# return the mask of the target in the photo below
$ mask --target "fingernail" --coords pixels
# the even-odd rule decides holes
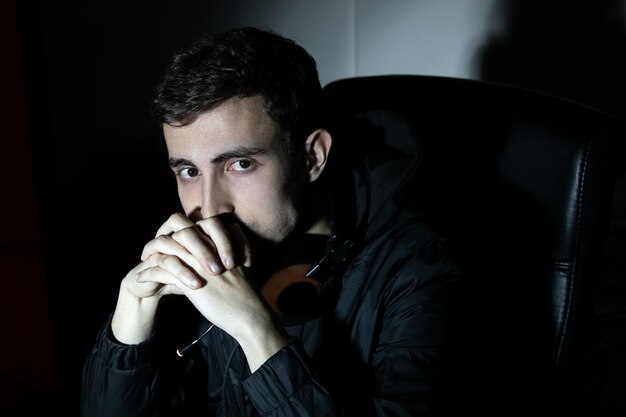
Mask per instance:
[[[231,256],[227,256],[224,260],[224,265],[228,268],[232,268],[234,265],[234,261],[232,257]]]
[[[216,273],[220,272],[220,266],[215,263],[211,263],[210,266],[210,270],[214,273]]]

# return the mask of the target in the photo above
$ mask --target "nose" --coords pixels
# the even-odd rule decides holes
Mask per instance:
[[[223,214],[234,212],[234,207],[228,187],[219,180],[219,178],[210,178],[204,177],[202,196],[201,210],[202,218],[208,218]]]

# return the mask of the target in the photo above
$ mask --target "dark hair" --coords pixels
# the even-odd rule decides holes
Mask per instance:
[[[175,126],[182,126],[192,123],[200,114],[213,108],[232,97],[247,97],[259,95],[263,98],[266,112],[293,141],[300,140],[322,124],[322,89],[319,81],[316,62],[308,52],[294,41],[271,31],[250,27],[243,27],[222,32],[204,35],[177,51],[172,57],[162,79],[157,88],[152,110],[157,121]]]

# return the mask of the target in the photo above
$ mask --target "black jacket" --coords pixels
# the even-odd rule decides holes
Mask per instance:
[[[85,364],[82,385],[82,409],[84,417],[162,416],[179,415],[254,416],[423,416],[444,415],[451,396],[454,361],[450,314],[461,272],[451,255],[451,242],[425,223],[421,212],[411,202],[411,179],[416,173],[420,155],[419,143],[410,126],[388,114],[368,114],[368,123],[381,127],[382,133],[376,142],[360,145],[368,150],[366,159],[353,171],[358,217],[364,225],[356,254],[339,280],[340,288],[334,307],[318,318],[286,327],[291,341],[251,375],[244,356],[236,341],[219,329],[213,329],[189,355],[179,359],[174,353],[177,344],[157,331],[151,339],[139,345],[128,346],[115,342],[110,333],[110,324],[104,326]],[[168,316],[159,312],[159,321],[167,323]]]

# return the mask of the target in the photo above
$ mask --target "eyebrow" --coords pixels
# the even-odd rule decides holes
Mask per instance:
[[[189,160],[184,158],[168,158],[168,164],[172,169],[177,168],[181,166],[191,166],[195,167],[195,164]]]
[[[265,148],[261,147],[249,147],[241,146],[233,149],[233,150],[222,153],[214,157],[211,161],[211,163],[218,163],[228,159],[235,158],[243,158],[262,155],[266,155],[269,151]]]
[[[231,158],[243,158],[268,154],[268,149],[261,147],[249,147],[241,146],[220,154],[211,159],[211,163],[215,164]],[[172,168],[176,168],[182,166],[188,166],[195,167],[195,163],[188,159],[182,158],[168,158],[168,165]]]

